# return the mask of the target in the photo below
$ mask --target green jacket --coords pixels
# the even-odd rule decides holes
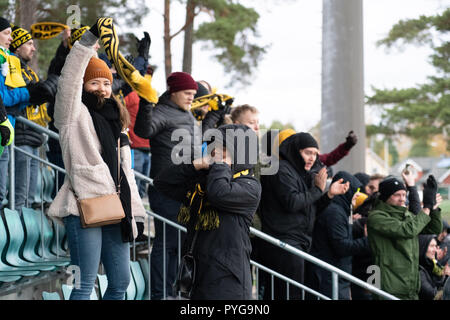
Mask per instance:
[[[385,291],[401,299],[413,300],[417,300],[420,288],[419,267],[419,249],[418,234],[439,234],[442,229],[442,222],[440,209],[432,211],[429,216],[422,211],[415,215],[403,207],[389,205],[383,201],[378,200],[373,210],[369,212],[367,226],[369,243],[373,253],[374,262],[380,269],[380,280],[381,290]]]

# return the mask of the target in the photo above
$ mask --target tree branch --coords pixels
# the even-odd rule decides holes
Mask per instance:
[[[171,40],[186,29],[189,25],[193,23],[194,19],[201,11],[196,12],[198,13],[193,13],[195,14],[191,17],[189,19],[182,28],[170,36],[169,39]]]

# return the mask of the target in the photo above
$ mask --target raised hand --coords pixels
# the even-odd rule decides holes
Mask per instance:
[[[350,186],[350,182],[348,181],[345,183],[344,183],[342,178],[341,178],[330,185],[330,187],[328,193],[329,198],[332,198],[337,195],[341,195],[346,193],[349,190]]]
[[[413,187],[415,184],[415,179],[413,175],[411,174],[411,170],[410,172],[409,170],[407,175],[404,169],[401,174],[404,181],[407,187]]]
[[[347,149],[351,149],[357,142],[357,138],[356,134],[352,131],[351,130],[346,138],[345,146]]]
[[[136,38],[137,42],[137,49],[139,56],[141,56],[147,61],[149,58],[149,49],[151,44],[151,40],[150,36],[148,32],[144,32],[144,38],[143,38],[140,40]]]
[[[325,190],[327,178],[327,174],[326,167],[323,167],[317,174],[314,178],[315,185],[320,189],[322,190],[322,192]]]
[[[436,204],[437,184],[437,183],[433,175],[430,175],[428,178],[423,191],[423,207],[432,210]]]

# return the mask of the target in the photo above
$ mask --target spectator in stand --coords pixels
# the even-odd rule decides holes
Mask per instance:
[[[376,193],[371,193],[367,199],[362,204],[362,205],[355,209],[355,213],[362,217],[354,221],[353,228],[353,238],[358,239],[364,237],[369,213],[374,207],[379,195],[378,188],[379,183],[375,181],[376,188],[366,188],[367,191],[371,192],[376,189]],[[422,209],[420,200],[415,183],[414,176],[404,171],[402,174],[402,178],[407,189],[408,193],[409,211],[414,214],[418,214]],[[366,282],[369,276],[367,272],[368,267],[374,264],[372,253],[369,249],[369,252],[358,254],[353,257],[353,265],[352,274],[362,280]],[[352,297],[353,300],[372,300],[372,295],[368,291],[352,283],[351,287]],[[369,184],[376,180],[383,179],[383,176],[376,174],[370,177]]]
[[[55,103],[55,125],[60,133],[60,142],[67,174],[63,185],[49,208],[49,215],[62,218],[66,229],[72,265],[78,266],[80,271],[80,286],[72,290],[70,300],[89,300],[95,283],[100,261],[104,266],[108,281],[108,286],[103,297],[106,300],[123,300],[130,281],[130,244],[137,235],[136,218],[146,216],[145,211],[138,193],[131,165],[131,154],[127,135],[125,131],[129,123],[129,117],[126,108],[111,95],[112,74],[106,64],[96,57],[95,45],[98,39],[99,32],[96,22],[71,49],[61,73]],[[125,215],[120,223],[98,227],[82,228],[76,198],[82,199],[93,198],[114,193],[120,181],[120,199]],[[120,146],[120,167],[118,167],[117,150],[119,140]]]
[[[346,193],[349,187],[349,183],[344,183],[340,180],[334,182],[326,193],[327,172],[318,158],[319,151],[317,141],[308,133],[301,132],[293,135],[283,141],[279,148],[280,160],[278,172],[274,175],[261,175],[262,192],[261,211],[262,231],[301,250],[308,252],[310,248],[313,228],[317,211],[320,211],[328,205],[334,196]],[[261,251],[263,264],[272,269],[300,283],[304,283],[304,260],[276,246],[266,243]],[[286,299],[286,283],[277,279],[274,282],[274,289],[275,299]],[[301,299],[301,290],[290,285],[289,299]],[[264,293],[264,299],[271,299],[271,294],[270,282]]]
[[[9,108],[14,107],[21,110],[25,108],[29,105],[40,105],[50,99],[51,95],[46,85],[42,82],[32,83],[26,84],[21,72],[21,63],[20,59],[12,54],[9,49],[10,46],[13,41],[11,24],[7,19],[0,17],[0,67],[1,71],[0,78],[0,96],[8,114],[8,120],[11,126],[15,126],[15,116],[9,113]],[[3,152],[0,157],[0,205],[6,197],[6,189],[8,174],[8,168],[10,148],[4,148]]]
[[[39,170],[39,162],[16,150],[15,155],[15,207],[20,213],[22,207],[30,207],[34,201]],[[23,79],[26,85],[39,83],[40,79],[34,71],[28,64],[33,57],[36,49],[30,33],[26,30],[17,26],[12,26],[12,36],[13,40],[10,46],[10,51],[16,55],[20,60],[21,72]],[[39,157],[39,149],[43,144],[45,139],[43,134],[22,123],[16,122],[15,129],[15,145],[25,151]],[[14,117],[21,116],[42,126],[47,127],[49,119],[46,104],[36,105],[28,105],[18,104],[8,109],[8,113]],[[49,87],[49,92],[56,93],[57,84],[53,78],[45,82]]]
[[[361,190],[361,192],[366,193],[364,194],[369,195],[369,193],[367,193],[366,187],[370,180],[370,176],[368,174],[361,172],[359,172],[354,175],[359,181],[360,181],[362,185]]]
[[[374,258],[374,264],[380,267],[380,281],[381,289],[401,299],[417,300],[420,288],[419,267],[419,253],[418,238],[419,234],[437,234],[441,232],[442,228],[441,213],[439,208],[442,198],[437,192],[437,182],[430,174],[423,192],[423,207],[416,215],[406,208],[406,187],[402,182],[393,177],[389,177],[382,181],[379,186],[380,195],[373,208],[369,213],[367,225],[369,242]]]
[[[312,236],[312,245],[310,253],[314,256],[348,273],[352,273],[352,256],[363,253],[370,253],[367,237],[367,230],[365,230],[365,236],[358,239],[353,239],[352,234],[353,209],[356,205],[356,198],[361,195],[358,191],[362,186],[359,180],[347,172],[341,170],[333,177],[332,182],[342,179],[350,184],[349,190],[345,194],[336,196],[332,199],[330,203],[322,212],[318,212]],[[331,272],[311,263],[305,263],[307,278],[307,286],[329,297],[332,297],[332,277]],[[349,280],[339,277],[338,290],[340,300],[351,300]]]
[[[223,141],[218,144],[214,140],[214,150],[205,157],[193,160],[193,164],[173,165],[165,169],[155,180],[155,186],[167,196],[183,202],[183,206],[179,214],[179,221],[187,225],[188,232],[183,251],[187,252],[195,235],[197,239],[194,246],[193,253],[196,260],[197,274],[193,287],[192,300],[248,300],[252,299],[252,285],[250,271],[250,255],[251,247],[249,239],[249,227],[259,202],[262,188],[253,175],[253,164],[247,162],[250,157],[245,157],[246,161],[242,163],[238,162],[242,154],[249,155],[253,151],[251,143],[240,144],[234,130],[250,130],[247,126],[231,124],[219,127]]]
[[[420,278],[421,282],[419,294],[420,300],[442,300],[443,289],[445,282],[450,277],[450,267],[447,261],[443,268],[438,262],[436,258],[438,246],[436,237],[433,235],[419,235],[419,258]]]
[[[234,124],[242,124],[247,126],[251,128],[255,132],[259,135],[259,111],[254,107],[247,104],[243,104],[245,105],[238,106],[233,109],[230,115],[231,119]]]
[[[385,177],[384,175],[378,174],[374,174],[370,176],[369,181],[365,187],[365,193],[370,196],[371,195],[377,192],[378,192],[380,183]]]
[[[141,97],[138,111],[134,128],[135,133],[142,138],[151,140],[152,146],[152,152],[150,176],[153,179],[166,168],[172,164],[172,157],[183,156],[174,149],[180,142],[171,140],[173,132],[178,129],[184,129],[190,138],[189,143],[193,155],[201,155],[201,130],[194,130],[197,121],[189,110],[198,88],[197,84],[189,74],[182,72],[174,72],[167,79],[168,90],[160,97],[156,107]],[[172,285],[175,279],[178,265],[178,231],[174,228],[166,228],[166,253],[163,252],[163,224],[158,219],[155,223],[155,237],[151,257],[151,298],[157,300],[165,298],[163,291],[163,274],[166,274],[167,295],[172,296]],[[172,199],[163,194],[153,186],[149,184],[148,193],[151,210],[172,221],[177,222],[177,216],[182,203]],[[166,254],[166,271],[163,267],[163,254]]]
[[[443,265],[450,259],[450,226],[446,220],[443,220],[443,228],[442,232],[438,235],[436,239],[438,243],[437,254],[437,258],[440,264]]]

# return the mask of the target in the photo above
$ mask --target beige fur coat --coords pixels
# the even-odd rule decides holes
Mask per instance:
[[[88,109],[82,102],[82,89],[84,72],[91,57],[97,54],[93,49],[76,42],[68,55],[59,80],[54,112],[55,126],[59,131],[61,148],[66,171],[70,178],[66,175],[64,183],[56,196],[49,209],[49,216],[62,217],[73,215],[79,216],[75,197],[71,189],[75,191],[80,199],[90,198],[115,193],[115,185],[108,168],[101,156],[101,146]],[[131,205],[133,217],[133,235],[137,237],[136,220],[143,221],[146,214],[136,184],[134,174],[131,168],[131,152],[129,146],[123,146],[121,150],[121,165],[126,175],[131,190]]]

